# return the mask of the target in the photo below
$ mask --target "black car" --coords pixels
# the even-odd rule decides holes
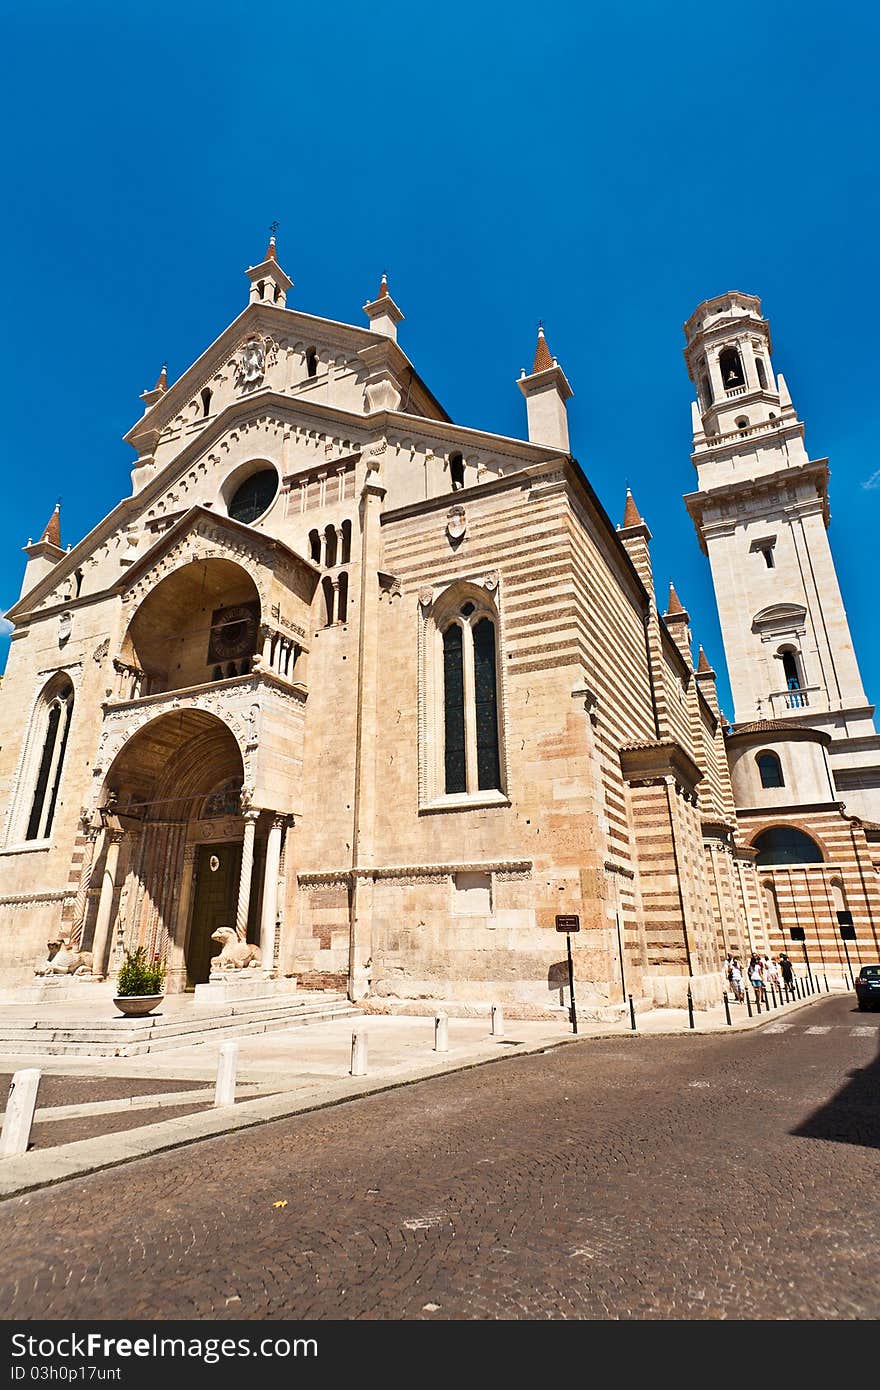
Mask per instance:
[[[859,1009],[864,1010],[868,1008],[880,1006],[880,965],[866,965],[861,968],[859,975],[855,981],[855,988],[857,996]]]

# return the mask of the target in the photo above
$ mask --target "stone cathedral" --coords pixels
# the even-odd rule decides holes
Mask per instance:
[[[738,721],[728,726],[716,700],[716,676],[701,647],[695,663],[688,614],[673,589],[662,612],[654,596],[649,528],[629,493],[615,526],[569,449],[566,376],[540,331],[532,369],[517,380],[526,404],[526,441],[453,423],[397,342],[402,315],[384,278],[359,327],[309,315],[287,304],[293,283],[280,267],[273,236],[263,261],[247,271],[250,299],[240,315],[173,385],[163,371],[126,439],[135,452],[131,492],[76,546],[63,548],[58,510],[27,554],[0,706],[0,982],[15,990],[60,949],[78,970],[69,986],[112,978],[126,949],[141,945],[167,963],[169,990],[208,988],[219,929],[254,947],[247,980],[265,990],[341,990],[377,1009],[505,1001],[512,1013],[538,1016],[562,1003],[564,940],[554,929],[557,914],[578,914],[574,961],[582,999],[599,1010],[633,994],[647,1005],[718,999],[725,953],[780,950],[795,924],[836,968],[839,961],[837,910],[852,911],[858,950],[877,960],[880,752],[828,546],[827,461],[810,462],[784,380],[772,370],[769,329],[755,297],[733,293],[702,304],[686,324],[686,363],[697,390],[693,459],[698,487],[686,499],[716,590]]]

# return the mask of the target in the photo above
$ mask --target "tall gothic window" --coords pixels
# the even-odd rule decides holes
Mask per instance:
[[[74,690],[69,678],[62,672],[48,683],[38,701],[34,716],[28,754],[32,778],[30,785],[33,789],[29,807],[24,840],[42,840],[49,837],[55,815],[74,702]]]
[[[449,795],[501,789],[496,623],[472,601],[464,602],[442,632],[443,670],[444,790]]]

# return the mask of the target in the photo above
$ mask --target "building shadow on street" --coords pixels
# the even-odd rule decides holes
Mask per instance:
[[[796,1137],[809,1137],[876,1148],[880,1148],[880,1049],[876,1057],[867,1065],[849,1072],[849,1081],[824,1105],[790,1132]],[[878,1023],[878,1043],[880,1043],[880,1023]],[[861,1019],[867,1020],[864,1015],[856,1015]]]

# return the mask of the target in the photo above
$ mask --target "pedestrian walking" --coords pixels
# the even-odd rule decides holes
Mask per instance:
[[[779,958],[779,966],[785,990],[786,999],[794,996],[794,972],[792,964],[787,954],[784,951]]]
[[[734,958],[730,967],[729,977],[736,1001],[740,1003],[744,1002],[744,979],[741,964],[738,959]]]

